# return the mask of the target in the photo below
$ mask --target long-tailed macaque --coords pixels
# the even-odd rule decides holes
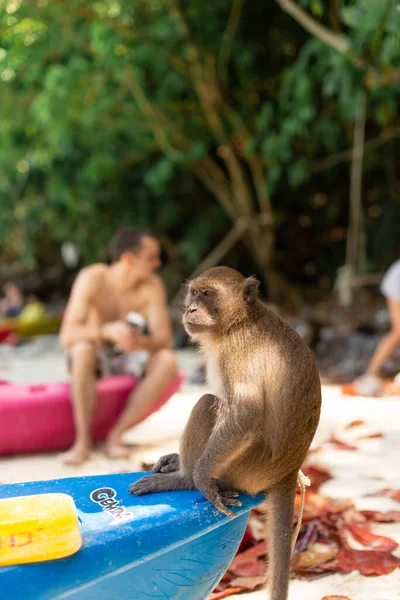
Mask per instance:
[[[269,508],[269,543],[270,547],[269,580],[271,600],[287,600],[290,575],[294,504],[298,474],[319,422],[321,399],[320,381],[313,355],[300,336],[258,298],[258,282],[254,277],[246,278],[236,271],[225,267],[217,267],[208,270],[190,283],[183,323],[191,338],[199,343],[206,358],[208,383],[213,393],[204,395],[193,408],[181,440],[180,453],[163,456],[154,467],[155,474],[143,478],[131,486],[130,492],[137,495],[163,491],[197,489],[219,510],[231,517],[235,514],[227,507],[240,505],[238,491],[253,495],[266,491]]]

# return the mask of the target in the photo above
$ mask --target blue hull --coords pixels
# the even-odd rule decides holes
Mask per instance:
[[[63,598],[78,600],[204,600],[222,577],[234,556],[242,538],[251,510],[263,500],[242,495],[243,507],[233,509],[238,517],[231,519],[220,513],[198,492],[173,492],[136,497],[128,493],[129,485],[141,477],[143,473],[126,474],[80,477],[0,486],[0,498],[46,493],[64,493],[73,496],[81,526],[83,546],[77,553],[67,558],[32,564],[0,568],[0,583],[1,597],[28,600],[57,600]]]

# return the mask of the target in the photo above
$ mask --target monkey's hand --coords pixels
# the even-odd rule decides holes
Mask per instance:
[[[195,473],[195,483],[196,487],[207,499],[211,503],[221,512],[230,517],[236,517],[235,513],[227,508],[227,506],[242,506],[242,502],[238,499],[239,493],[235,491],[225,491],[221,492],[217,484],[215,479],[203,480],[205,479],[197,477]]]
[[[180,466],[179,456],[177,453],[173,453],[161,457],[153,467],[153,472],[158,473],[169,473],[174,472],[179,470]]]
[[[138,496],[151,493],[184,490],[190,490],[195,489],[192,479],[185,476],[179,472],[173,472],[169,473],[157,473],[143,477],[130,486],[129,491],[131,493]]]

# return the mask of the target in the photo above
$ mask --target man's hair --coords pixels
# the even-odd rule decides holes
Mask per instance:
[[[114,237],[109,244],[109,254],[111,261],[118,261],[123,253],[127,251],[138,253],[141,248],[143,237],[152,237],[148,231],[140,228],[124,228],[119,230],[118,230]]]

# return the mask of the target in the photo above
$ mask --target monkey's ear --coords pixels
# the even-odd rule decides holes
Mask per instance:
[[[243,297],[245,301],[250,304],[256,300],[258,291],[259,283],[260,283],[253,275],[245,280],[243,287]]]

